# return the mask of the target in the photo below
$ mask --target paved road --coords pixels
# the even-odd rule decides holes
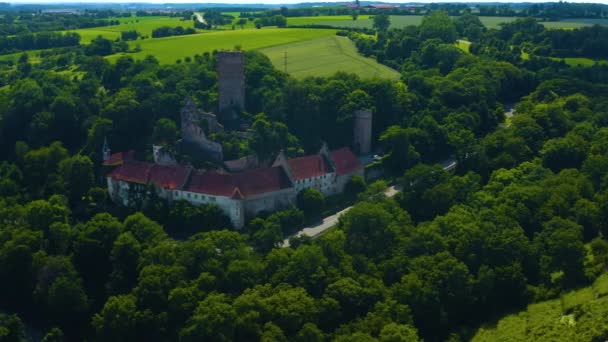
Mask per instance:
[[[289,240],[290,238],[302,236],[307,236],[315,238],[321,235],[333,227],[336,226],[339,220],[340,216],[348,212],[353,207],[351,206],[330,216],[326,217],[321,221],[313,225],[306,227],[284,240],[281,247],[290,247]],[[395,196],[401,189],[400,186],[391,186],[385,191],[385,195],[390,198]],[[453,170],[456,166],[456,161],[449,159],[441,163],[445,171],[446,170]]]
[[[320,222],[319,222],[314,225],[306,227],[294,234],[285,239],[282,244],[282,247],[290,247],[289,240],[290,238],[302,236],[307,236],[315,238],[321,235],[331,228],[337,225],[340,217],[341,216],[349,211],[353,206],[350,206],[330,216],[326,217]],[[397,186],[390,186],[385,192],[386,197],[392,197],[396,195],[400,190]]]

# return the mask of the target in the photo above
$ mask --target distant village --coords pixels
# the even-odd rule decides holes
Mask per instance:
[[[366,155],[371,152],[372,122],[372,110],[362,109],[355,112],[353,151],[349,146],[330,151],[325,143],[317,154],[288,159],[281,150],[272,161],[261,161],[255,154],[235,160],[224,160],[222,146],[208,138],[202,125],[211,133],[237,129],[243,125],[238,115],[245,105],[244,55],[242,51],[218,51],[218,78],[219,94],[217,114],[199,111],[192,99],[187,99],[180,113],[181,121],[181,138],[175,145],[178,152],[214,162],[222,167],[213,170],[197,169],[188,164],[180,164],[165,145],[153,145],[154,162],[137,160],[133,151],[112,154],[108,142],[103,143],[103,165],[109,169],[106,179],[109,197],[118,205],[129,206],[145,200],[149,187],[153,187],[159,197],[170,202],[183,199],[193,205],[216,204],[229,218],[236,229],[242,228],[247,220],[264,211],[272,212],[295,205],[296,196],[300,191],[311,188],[319,190],[326,196],[341,193],[351,178],[356,175],[364,176],[364,166],[355,154]]]

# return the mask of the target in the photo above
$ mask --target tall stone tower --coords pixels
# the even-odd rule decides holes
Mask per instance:
[[[372,110],[368,109],[361,109],[354,112],[354,141],[353,145],[355,152],[361,155],[365,155],[371,153],[372,131],[372,119],[373,117]]]
[[[219,103],[218,110],[218,114],[224,125],[238,119],[238,112],[245,109],[245,86],[244,63],[244,55],[242,51],[221,51],[217,53],[218,63]]]
[[[110,157],[111,151],[108,144],[107,137],[104,137],[104,142],[102,148],[102,158],[104,162],[108,160]]]

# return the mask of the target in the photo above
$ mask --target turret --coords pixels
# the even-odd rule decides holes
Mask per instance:
[[[111,152],[111,151],[108,144],[107,137],[104,137],[104,143],[102,149],[102,157],[104,162],[108,160],[110,158]]]

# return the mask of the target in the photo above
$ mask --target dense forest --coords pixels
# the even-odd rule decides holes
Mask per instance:
[[[218,102],[215,54],[196,55],[179,63],[163,66],[152,56],[136,61],[127,56],[110,63],[101,56],[116,45],[101,38],[89,46],[56,49],[42,54],[37,64],[24,55],[16,64],[0,64],[0,307],[0,341],[42,340],[250,341],[467,341],[485,321],[593,282],[608,266],[608,67],[600,65],[583,68],[536,56],[529,48],[541,36],[548,57],[564,49],[550,37],[572,35],[579,42],[570,53],[583,53],[585,44],[603,44],[597,28],[567,31],[544,31],[523,18],[498,30],[487,30],[474,15],[452,19],[442,12],[433,12],[418,27],[379,30],[376,39],[357,33],[350,34],[361,52],[401,71],[401,80],[362,79],[352,74],[296,79],[274,68],[267,57],[257,52],[246,51],[246,118],[251,124],[250,134],[222,133],[215,136],[230,158],[255,153],[264,158],[283,150],[292,156],[316,152],[324,141],[334,149],[351,143],[354,109],[372,107],[375,147],[384,151],[380,164],[386,179],[367,184],[362,179],[349,186],[348,196],[358,202],[333,229],[317,239],[293,238],[289,247],[281,248],[283,238],[322,209],[302,200],[298,207],[252,219],[243,231],[235,232],[215,205],[194,208],[181,201],[170,207],[153,197],[131,208],[118,208],[108,200],[103,178],[108,171],[101,166],[101,148],[106,137],[113,151],[136,150],[143,158],[151,159],[151,143],[172,140],[178,133],[179,109],[188,95],[194,98],[201,109],[212,110]],[[387,179],[404,188],[395,198],[386,198]],[[452,156],[459,163],[453,174],[436,164]],[[470,54],[455,46],[454,40],[465,37],[473,42]],[[606,331],[596,330],[590,339],[607,339]],[[515,105],[515,116],[505,116],[505,105]],[[521,57],[522,50],[532,54],[528,60]]]

